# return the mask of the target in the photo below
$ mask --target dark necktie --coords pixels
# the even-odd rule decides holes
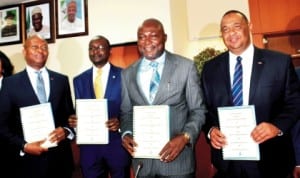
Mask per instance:
[[[149,93],[150,95],[149,94],[150,103],[152,103],[155,97],[156,93],[157,92],[160,80],[160,76],[157,67],[158,69],[158,62],[153,61],[153,62],[150,63],[150,65],[152,68],[152,75],[150,83],[150,88]]]
[[[243,103],[243,88],[242,84],[243,80],[242,76],[243,74],[241,61],[242,59],[239,55],[237,58],[237,62],[235,66],[235,70],[233,80],[232,92],[233,102],[234,106],[241,106]]]
[[[36,71],[37,77],[37,81],[36,79],[37,83],[36,81],[37,86],[36,86],[38,98],[41,104],[42,103],[46,103],[47,101],[47,97],[46,95],[44,81],[41,73],[43,72],[41,71]]]

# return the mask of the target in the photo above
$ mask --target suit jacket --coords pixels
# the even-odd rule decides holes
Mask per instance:
[[[192,139],[190,139],[192,146],[186,146],[177,158],[173,161],[169,163],[164,163],[159,160],[149,159],[133,159],[133,165],[135,171],[139,162],[143,162],[143,167],[138,175],[143,176],[151,171],[151,166],[158,167],[162,175],[177,175],[188,174],[194,172],[195,161],[194,152],[194,145],[199,135],[201,128],[204,123],[204,116],[205,108],[203,104],[202,95],[200,84],[199,76],[193,61],[171,53],[166,51],[165,62],[158,90],[153,102],[153,105],[170,105],[170,136],[171,138],[183,132],[189,133]],[[133,132],[132,119],[133,106],[144,105],[150,105],[142,90],[141,90],[137,80],[137,75],[142,58],[122,72],[122,93],[121,116],[121,132],[129,131]]]
[[[277,137],[260,144],[260,149],[261,159],[258,164],[260,169],[264,171],[268,175],[272,172],[279,175],[287,173],[292,167],[294,160],[294,156],[289,131],[299,115],[299,90],[297,82],[297,77],[290,57],[284,54],[272,51],[259,49],[255,47],[254,52],[253,65],[250,84],[249,99],[249,106],[254,104],[257,124],[264,122],[268,122],[273,124],[285,133],[283,136]],[[233,106],[232,100],[229,67],[229,52],[227,51],[207,62],[204,66],[201,76],[201,82],[204,94],[206,105],[208,110],[206,123],[204,129],[207,135],[210,128],[213,126],[219,127],[217,107],[228,106]],[[218,170],[226,170],[228,166],[228,161],[222,160],[221,150],[212,149],[212,161]]]
[[[297,122],[293,128],[292,131],[293,138],[294,148],[296,161],[296,165],[300,165],[300,121],[297,121]]]
[[[22,107],[30,106],[40,104],[32,86],[26,70],[24,70],[10,77],[4,78],[2,88],[0,92],[0,113],[1,117],[0,122],[0,135],[11,147],[11,151],[15,156],[11,158],[13,162],[14,160],[15,172],[20,173],[22,178],[26,177],[37,178],[47,175],[49,177],[71,177],[73,166],[73,159],[70,141],[67,139],[59,143],[57,147],[51,148],[46,152],[39,156],[34,156],[26,153],[24,156],[20,156],[20,151],[22,149],[25,142],[21,124],[20,109]],[[50,81],[50,93],[48,101],[51,103],[55,127],[68,127],[68,117],[75,112],[74,111],[69,84],[67,76],[48,70]]]
[[[121,144],[121,134],[117,131],[109,131],[109,145],[81,145],[80,148],[81,154],[85,154],[87,158],[89,154],[90,155],[96,155],[92,152],[98,151],[97,155],[104,155],[109,159],[117,161],[122,161],[126,164],[129,164],[130,160],[129,154],[126,151]],[[109,118],[115,117],[120,118],[121,91],[121,68],[111,65],[107,82],[106,90],[104,96],[107,100],[108,108],[108,114]],[[93,72],[92,67],[81,74],[75,77],[73,81],[75,94],[75,99],[95,99],[96,97],[94,92],[93,81]],[[106,155],[107,151],[113,152],[111,155]],[[97,149],[92,149],[95,151],[91,151],[90,147],[97,147]],[[120,157],[120,154],[124,156]]]

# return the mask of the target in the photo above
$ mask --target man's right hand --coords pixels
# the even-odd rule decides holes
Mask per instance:
[[[68,119],[69,126],[73,128],[76,128],[77,126],[77,119],[76,115],[70,115]]]
[[[24,146],[23,151],[28,154],[35,155],[40,155],[44,152],[47,152],[48,150],[48,149],[41,146],[45,141],[46,140],[43,140],[39,141],[30,143],[26,143]]]
[[[137,144],[133,139],[133,137],[129,134],[125,135],[122,139],[122,144],[125,149],[130,153],[130,155],[134,156],[135,148],[133,148],[137,146]]]
[[[215,127],[213,128],[212,129],[210,133],[210,141],[212,146],[216,149],[220,149],[226,145],[226,140],[225,135],[218,129],[220,128]]]

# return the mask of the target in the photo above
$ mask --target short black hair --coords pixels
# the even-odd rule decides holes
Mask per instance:
[[[236,13],[240,14],[247,23],[249,22],[247,16],[243,13],[241,11],[235,10],[230,10],[226,12],[225,12],[223,16],[223,17],[227,15],[232,13]]]
[[[13,73],[14,66],[12,64],[9,58],[1,51],[0,52],[0,59],[2,66],[2,71],[3,77],[7,77],[12,75]]]

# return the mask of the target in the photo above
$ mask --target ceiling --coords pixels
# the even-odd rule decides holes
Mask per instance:
[[[11,5],[23,3],[31,1],[34,1],[32,0],[0,0],[0,7]]]

